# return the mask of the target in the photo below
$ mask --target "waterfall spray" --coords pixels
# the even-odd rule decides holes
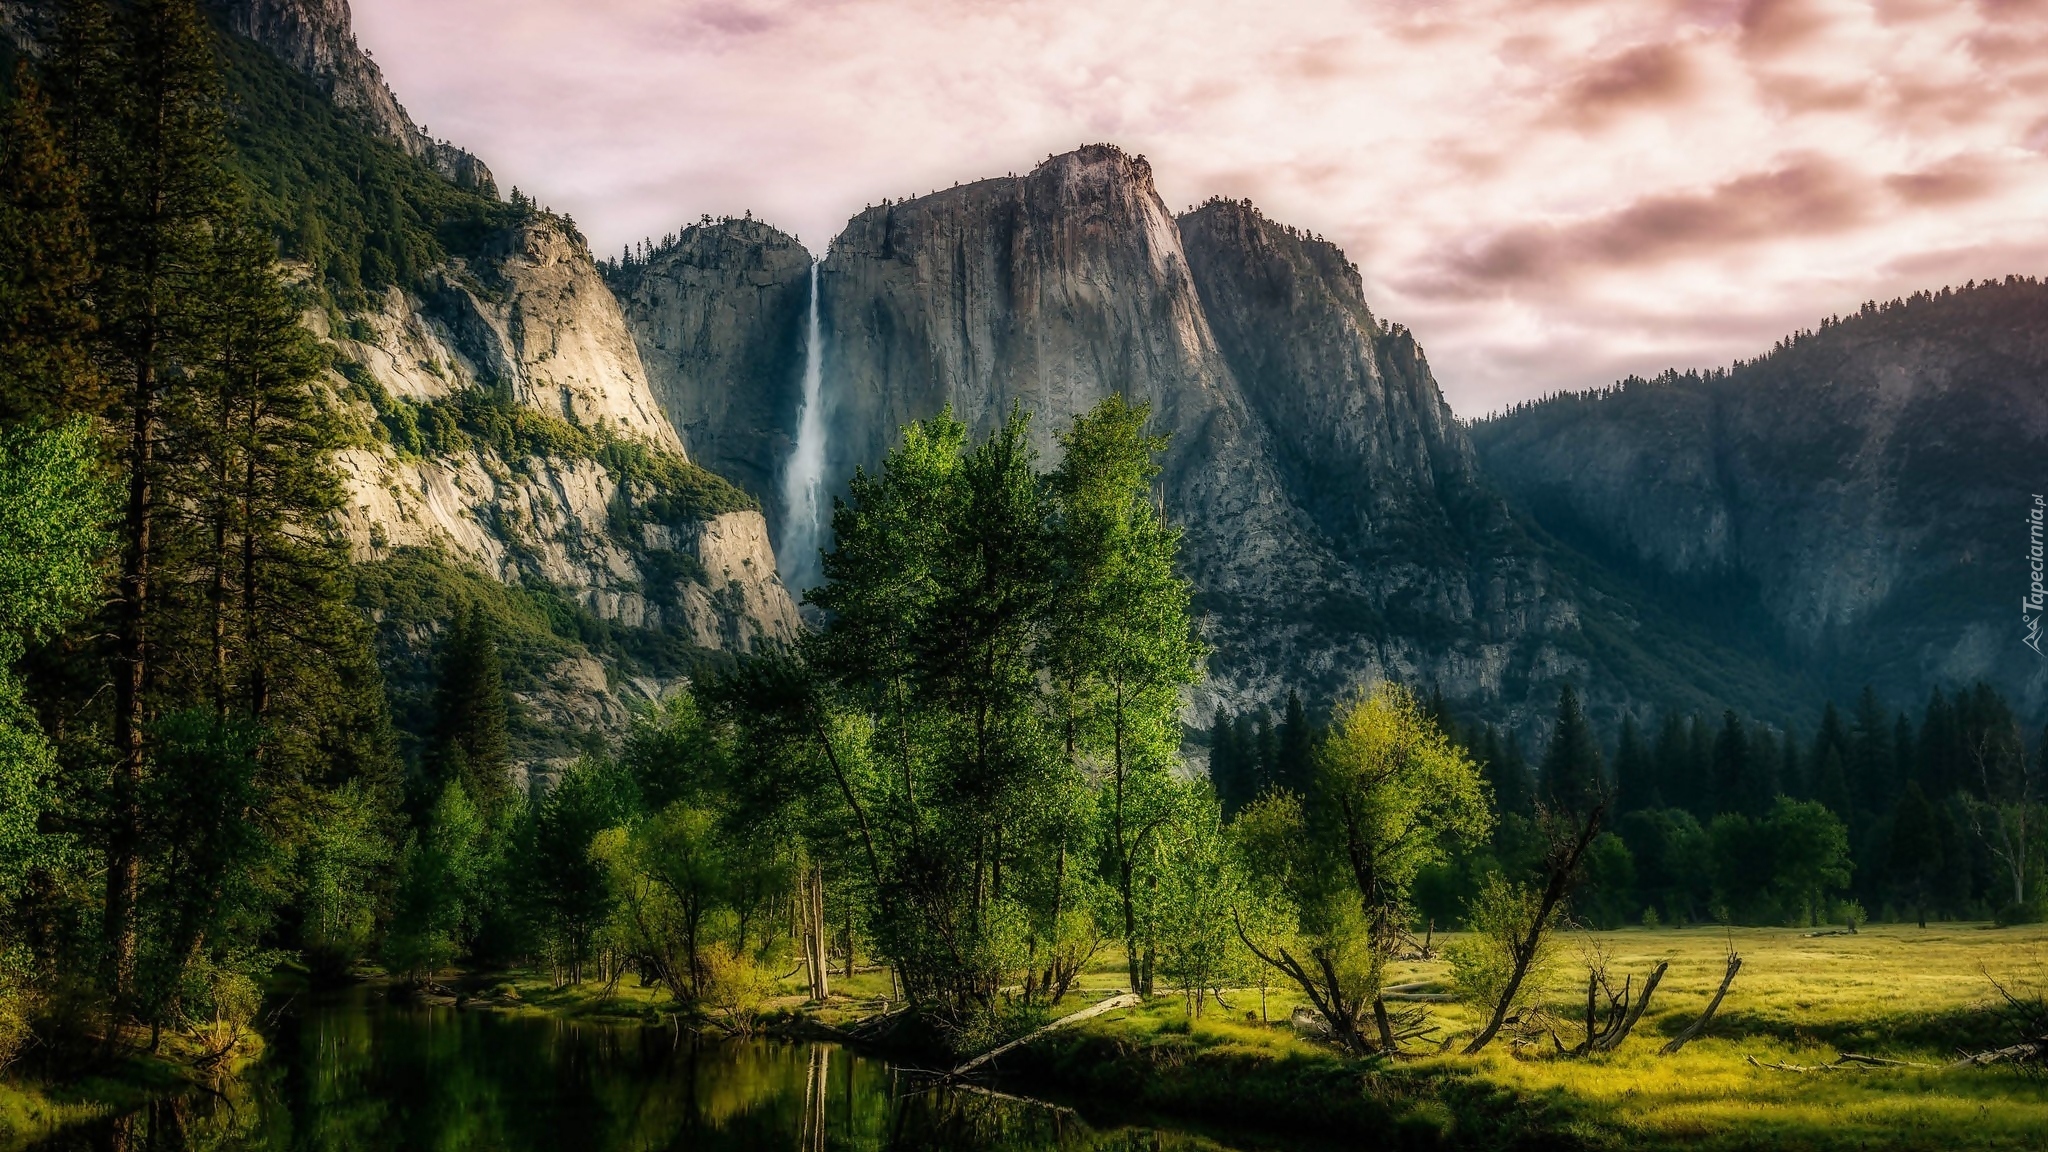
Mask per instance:
[[[784,520],[777,560],[785,583],[796,594],[821,582],[820,550],[824,539],[823,477],[826,430],[822,408],[822,347],[819,312],[819,266],[814,259],[809,268],[809,297],[804,362],[796,444],[786,464],[783,479]]]

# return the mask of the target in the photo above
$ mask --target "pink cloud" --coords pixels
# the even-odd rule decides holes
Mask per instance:
[[[1782,332],[1948,277],[2041,273],[2048,231],[2048,0],[1293,0],[1283,5],[1213,0],[577,0],[353,0],[360,34],[416,116],[485,157],[500,177],[575,217],[603,251],[699,217],[751,210],[820,250],[862,205],[1028,168],[1049,153],[1106,138],[1150,157],[1165,201],[1181,207],[1215,194],[1253,196],[1270,216],[1330,237],[1359,262],[1374,313],[1415,327],[1454,406],[1469,414],[1545,390],[1754,354]]]
[[[1490,292],[1503,285],[1534,282],[1555,286],[1584,274],[1633,269],[1713,249],[1770,242],[1784,236],[1806,237],[1853,228],[1867,217],[1872,203],[1868,189],[1850,173],[1823,159],[1806,157],[1772,170],[1748,174],[1698,192],[1658,193],[1590,218],[1563,223],[1515,226],[1451,257],[1442,273],[1422,281],[1427,290],[1449,295]],[[1900,179],[1936,182],[1944,177],[1917,175]]]

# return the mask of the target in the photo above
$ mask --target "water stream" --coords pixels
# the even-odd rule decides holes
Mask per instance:
[[[822,581],[820,551],[827,531],[823,486],[826,428],[822,397],[822,348],[819,295],[819,264],[813,259],[809,271],[809,297],[805,339],[805,355],[796,443],[783,472],[783,505],[786,512],[777,549],[777,564],[784,582],[795,596]]]
[[[262,1059],[215,1094],[197,1090],[151,1103],[129,1114],[70,1130],[37,1146],[36,1152],[229,1152],[389,1152],[393,1150],[506,1152],[793,1149],[806,1152],[944,1149],[965,1152],[1215,1152],[1223,1148],[1206,1134],[1091,1123],[1066,1107],[939,1086],[932,1079],[832,1044],[705,1038],[661,1026],[609,1025],[394,1003],[369,988],[293,1005],[264,1028],[268,1046]]]

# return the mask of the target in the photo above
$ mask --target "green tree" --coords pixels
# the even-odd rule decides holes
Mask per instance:
[[[1848,886],[1851,869],[1848,830],[1841,820],[1821,804],[1778,798],[1759,828],[1768,841],[1773,874],[1772,882],[1780,907],[1790,912],[1804,911],[1809,926],[1818,924],[1830,894]]]
[[[1153,838],[1172,817],[1174,788],[1168,780],[1180,739],[1180,690],[1198,679],[1201,656],[1189,614],[1192,589],[1174,570],[1182,532],[1163,521],[1151,487],[1166,440],[1144,433],[1150,410],[1114,396],[1098,405],[1062,436],[1063,460],[1051,477],[1053,585],[1049,655],[1055,681],[1063,685],[1077,739],[1069,739],[1069,760],[1082,751],[1102,755],[1109,769],[1098,804],[1106,878],[1117,892],[1132,989],[1149,995],[1151,954],[1139,937],[1139,887],[1153,882],[1140,867]]]
[[[1849,737],[1848,755],[1845,765],[1849,776],[1850,802],[1854,810],[1853,820],[1862,828],[1875,813],[1887,809],[1896,793],[1894,776],[1893,732],[1889,713],[1871,686],[1866,685],[1859,696]]]
[[[1232,927],[1231,911],[1247,902],[1236,858],[1232,852],[1214,793],[1182,785],[1177,815],[1165,833],[1159,898],[1160,910],[1160,970],[1182,994],[1191,1017],[1200,1018],[1206,997],[1243,972],[1242,945]]]
[[[599,834],[624,820],[631,802],[622,775],[611,765],[586,759],[570,767],[547,794],[535,802],[524,862],[530,899],[537,912],[553,960],[564,970],[570,983],[581,983],[597,932],[612,912],[612,895],[605,864],[593,850]],[[680,837],[691,830],[681,825],[662,825],[677,828]]]
[[[437,795],[449,782],[457,782],[487,816],[501,809],[511,793],[507,714],[502,665],[492,622],[480,603],[473,602],[451,621],[440,651],[436,692],[434,740],[428,754],[427,794]]]
[[[1568,683],[1560,691],[1557,718],[1539,772],[1543,802],[1561,811],[1586,811],[1601,802],[1606,790],[1598,744],[1590,724],[1581,710],[1576,692]]]
[[[0,899],[11,898],[30,864],[45,860],[51,846],[38,829],[39,816],[51,806],[50,778],[57,765],[35,717],[26,705],[13,668],[28,645],[42,642],[85,614],[104,587],[113,496],[97,469],[97,446],[87,422],[78,418],[56,429],[19,428],[0,432]]]
[[[484,823],[458,780],[450,780],[424,820],[424,827],[406,846],[394,906],[393,921],[382,946],[385,965],[416,984],[430,981],[436,972],[451,964],[480,931],[487,866]]]
[[[1511,732],[1503,740],[1495,727],[1489,723],[1484,731],[1479,752],[1481,765],[1495,801],[1497,812],[1503,816],[1513,815],[1525,817],[1533,815],[1535,800],[1533,782],[1520,748],[1518,737]]]
[[[1209,735],[1210,753],[1208,774],[1226,815],[1230,817],[1255,798],[1243,762],[1243,753],[1237,743],[1235,722],[1228,710],[1220,706],[1215,711]]]
[[[1574,901],[1576,911],[1596,928],[1609,929],[1621,927],[1632,918],[1636,905],[1635,889],[1637,877],[1635,858],[1622,837],[1610,832],[1600,834],[1589,846],[1584,864],[1585,875]]]
[[[1311,775],[1315,735],[1298,694],[1290,689],[1284,717],[1278,731],[1278,742],[1274,775],[1280,786],[1296,790],[1305,789]],[[1443,721],[1444,730],[1454,743],[1458,742],[1455,727],[1446,714]]]
[[[1910,781],[1894,807],[1887,853],[1887,869],[1896,895],[1914,910],[1919,927],[1926,927],[1929,903],[1944,868],[1943,846],[1937,813],[1917,781]]]
[[[183,439],[165,396],[180,385],[174,368],[199,354],[200,310],[212,291],[212,237],[230,202],[217,72],[207,31],[189,0],[138,0],[107,13],[94,4],[74,5],[59,36],[52,72],[60,78],[70,149],[83,170],[88,229],[94,246],[90,294],[96,312],[95,355],[112,385],[111,418],[122,442],[117,455],[127,493],[120,523],[121,569],[113,611],[110,670],[114,688],[111,741],[117,760],[104,823],[106,848],[105,952],[110,986],[124,1003],[133,989],[136,940],[135,904],[141,879],[147,716],[172,710],[148,699],[153,689],[176,689],[175,678],[153,675],[158,565],[178,537],[163,520],[166,476],[180,462],[161,451]]]
[[[258,784],[260,729],[244,721],[225,723],[196,709],[168,717],[155,735],[156,762],[146,779],[145,810],[149,813],[143,857],[147,862],[136,911],[146,930],[139,932],[138,987],[133,1009],[154,1031],[187,1015],[208,1015],[223,994],[237,999],[267,967],[256,949],[284,895],[268,882],[279,846],[250,815],[263,805]]]
[[[1617,745],[1615,771],[1616,808],[1620,813],[1663,806],[1662,793],[1656,774],[1656,761],[1632,713],[1625,711]]]
[[[1713,868],[1709,837],[1690,812],[1678,807],[1631,812],[1621,820],[1619,830],[1635,861],[1637,890],[1644,903],[1656,908],[1667,923],[1682,925],[1702,919],[1713,894],[1711,883]]]
[[[1849,742],[1847,732],[1834,705],[1830,702],[1824,709],[1821,722],[1816,732],[1813,749],[1808,759],[1811,773],[1810,796],[1840,816],[1847,817],[1851,806],[1848,778]]]
[[[1713,795],[1715,807],[1721,812],[1738,812],[1752,816],[1761,815],[1770,800],[1762,783],[1749,732],[1733,710],[1725,710],[1720,731],[1714,741]]]
[[[96,412],[103,402],[88,340],[96,324],[86,297],[92,274],[91,243],[84,200],[83,176],[59,138],[53,106],[25,61],[15,72],[14,95],[0,110],[0,423],[32,416]]]
[[[1442,859],[1451,841],[1482,841],[1492,822],[1479,769],[1428,720],[1413,697],[1397,685],[1383,684],[1341,706],[1316,754],[1311,787],[1300,801],[1283,794],[1261,802],[1240,818],[1244,856],[1257,896],[1292,910],[1292,939],[1269,950],[1244,936],[1247,947],[1303,990],[1341,1041],[1358,1051],[1393,1049],[1396,1041],[1379,991],[1386,963],[1405,924],[1410,889],[1420,869]],[[1363,1021],[1370,1010],[1378,1037],[1368,1038]]]

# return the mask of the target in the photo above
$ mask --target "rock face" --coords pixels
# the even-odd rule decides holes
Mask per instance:
[[[382,77],[381,70],[355,40],[348,0],[205,0],[217,18],[231,30],[266,47],[283,62],[311,79],[337,107],[357,114],[380,135],[391,140],[459,186],[495,195],[495,182],[488,168],[476,156],[427,134],[413,122]]]
[[[508,388],[516,402],[587,425],[606,422],[620,432],[680,451],[682,444],[649,389],[645,371],[617,301],[603,281],[582,242],[557,221],[538,216],[525,226],[507,231],[479,260],[453,260],[428,304],[434,320],[449,330],[468,376]]]
[[[802,628],[794,602],[779,580],[760,511],[670,512],[673,502],[644,478],[614,474],[604,460],[587,453],[504,454],[500,448],[468,436],[447,438],[431,451],[408,451],[372,436],[339,456],[349,495],[339,521],[358,562],[376,563],[422,550],[471,566],[512,587],[543,586],[644,648],[748,654],[792,644]],[[679,458],[682,445],[656,403],[616,301],[580,243],[559,221],[538,217],[503,236],[481,256],[439,269],[419,296],[392,289],[377,309],[332,330],[324,312],[308,313],[307,325],[332,348],[338,365],[329,383],[367,429],[404,403],[424,412],[476,393]],[[541,750],[536,770],[580,731],[621,731],[636,705],[673,691],[678,674],[645,670],[571,645],[549,668],[521,669],[513,688],[526,745]],[[430,631],[385,629],[414,665],[430,659],[435,641]]]
[[[1177,221],[1158,198],[1146,161],[1106,145],[1051,158],[1026,176],[982,181],[919,199],[874,207],[851,220],[821,265],[828,479],[837,488],[856,467],[878,464],[904,424],[947,406],[984,432],[1017,404],[1034,414],[1034,442],[1049,458],[1070,419],[1117,391],[1152,405],[1155,427],[1173,436],[1161,479],[1169,512],[1187,528],[1186,555],[1216,651],[1210,681],[1196,701],[1269,702],[1292,686],[1324,697],[1376,676],[1442,684],[1447,692],[1513,709],[1574,659],[1549,640],[1576,627],[1575,608],[1554,596],[1500,503],[1479,486],[1469,442],[1446,407],[1411,336],[1377,323],[1363,302],[1357,274],[1336,249],[1266,221],[1247,205],[1215,203]]]
[[[810,254],[792,237],[757,221],[729,219],[692,226],[645,260],[625,264],[611,275],[611,284],[623,304],[657,399],[696,462],[732,480],[779,515],[780,465],[791,453],[798,412],[804,318],[808,307]]]
[[[986,431],[1018,404],[1034,415],[1033,442],[1049,459],[1071,418],[1117,391],[1152,405],[1155,426],[1175,437],[1162,480],[1175,516],[1188,526],[1190,554],[1199,584],[1216,597],[1256,595],[1263,586],[1323,579],[1324,560],[1307,538],[1310,526],[1287,501],[1261,426],[1244,402],[1202,309],[1174,221],[1154,191],[1148,165],[1111,147],[1093,147],[1050,160],[1027,176],[983,181],[921,199],[872,208],[851,220],[821,265],[828,479],[836,490],[857,466],[876,466],[906,423],[933,415],[947,405],[976,431]]]
[[[743,652],[796,638],[796,612],[765,551],[765,529],[759,512],[733,512],[702,521],[634,523],[620,530],[620,482],[596,459],[530,457],[508,460],[481,444],[429,456],[406,455],[383,445],[352,449],[342,457],[352,496],[343,522],[360,559],[375,560],[404,547],[440,547],[510,584],[533,576],[569,593],[597,617],[633,628],[682,630],[697,646]],[[392,289],[380,311],[334,333],[317,312],[307,320],[345,363],[359,365],[389,396],[426,403],[472,389],[498,389],[518,405],[678,453],[682,446],[656,405],[617,305],[582,248],[556,222],[542,216],[505,236],[495,259],[452,262],[426,300]],[[687,556],[686,571],[703,579],[675,578],[660,557]],[[337,374],[335,388],[346,395],[351,382]]]
[[[1985,678],[2032,711],[2048,703],[2048,663],[2029,647],[2021,601],[2031,588],[2029,514],[2048,452],[2048,286],[2018,280],[1958,292],[1924,293],[1827,325],[1729,373],[1635,381],[1605,394],[1560,397],[1479,425],[1474,436],[1488,470],[1546,526],[1612,563],[1658,575],[1676,598],[1732,600],[1796,661],[1820,670],[1839,697],[1871,682],[1898,705],[1916,705],[1930,686]]]
[[[1298,688],[1313,700],[1379,677],[1439,686],[1473,713],[1522,724],[1549,714],[1560,679],[1588,687],[1596,711],[1645,697],[1701,704],[1724,685],[1692,683],[1669,669],[1713,645],[1681,621],[1646,614],[1530,535],[1481,472],[1466,430],[1448,410],[1413,335],[1371,315],[1356,271],[1335,247],[1265,219],[1250,205],[1217,200],[1176,220],[1159,200],[1146,162],[1106,145],[1051,158],[1027,175],[982,181],[856,215],[819,263],[828,486],[839,492],[855,468],[878,465],[905,423],[951,409],[981,432],[1019,405],[1034,415],[1033,443],[1049,460],[1071,419],[1115,392],[1151,404],[1155,428],[1173,436],[1160,481],[1169,513],[1186,527],[1185,559],[1215,654],[1187,718],[1204,721],[1208,704],[1258,705]],[[729,472],[728,455],[786,454],[795,431],[804,257],[786,236],[750,222],[692,229],[648,261],[614,275],[664,406],[700,457]],[[1693,665],[1724,669],[1739,663],[1717,652]],[[745,381],[738,396],[721,393],[721,381]],[[1665,665],[1645,645],[1681,654]]]

